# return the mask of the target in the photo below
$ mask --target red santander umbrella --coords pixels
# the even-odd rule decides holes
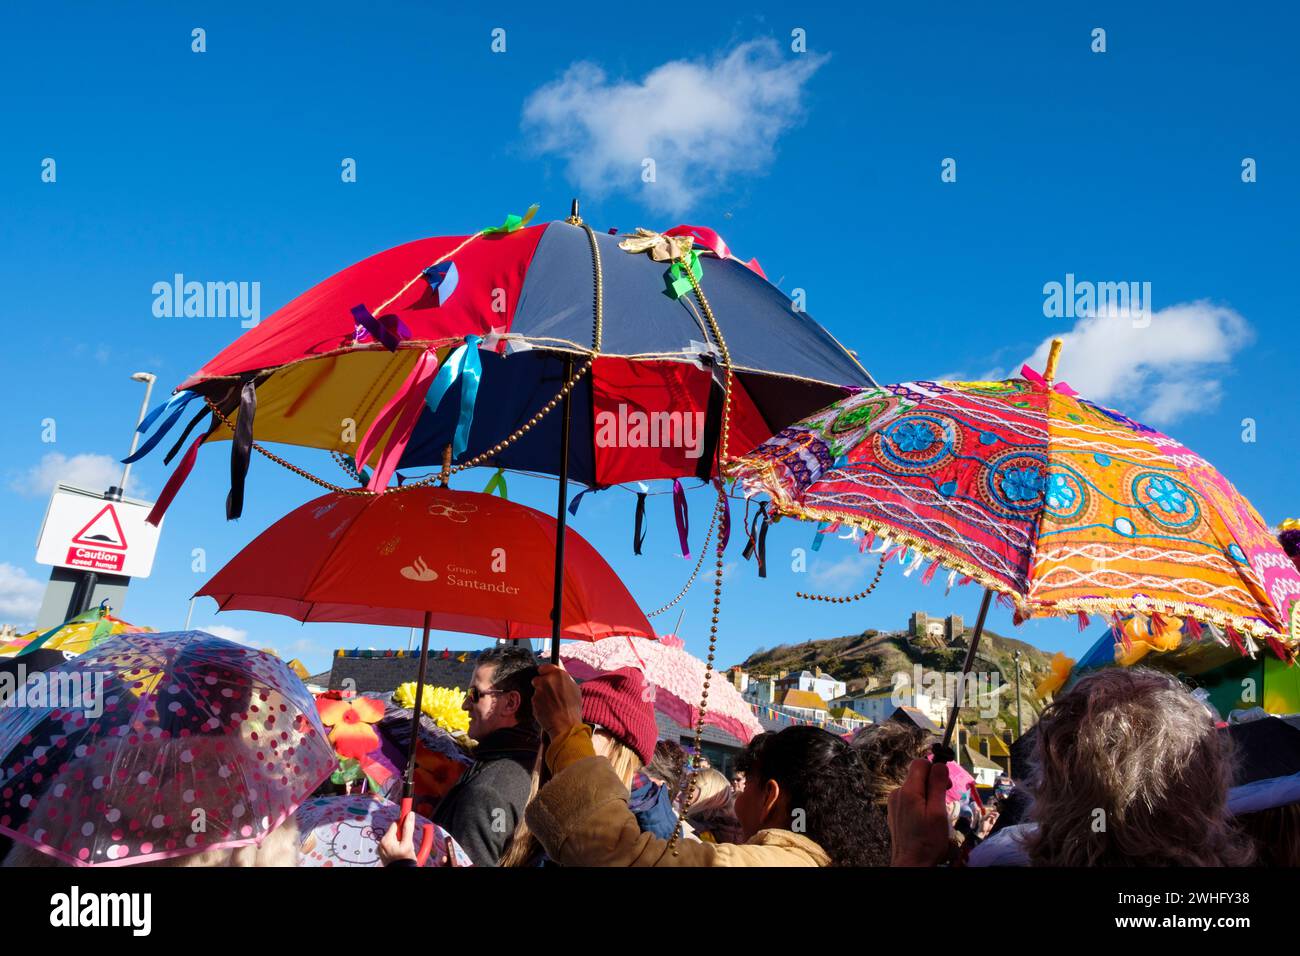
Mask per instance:
[[[328,494],[307,503],[275,523],[250,543],[197,593],[215,598],[221,610],[252,610],[282,614],[300,620],[431,627],[504,639],[531,639],[551,636],[552,583],[557,523],[552,516],[496,496],[432,486],[416,486],[378,495]],[[593,641],[618,633],[654,638],[654,631],[628,590],[598,552],[576,532],[567,528],[560,637]]]

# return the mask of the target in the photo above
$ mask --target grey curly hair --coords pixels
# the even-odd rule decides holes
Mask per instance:
[[[1250,864],[1252,852],[1228,815],[1226,802],[1233,771],[1232,743],[1215,729],[1210,713],[1172,676],[1147,669],[1108,668],[1085,678],[1045,710],[1037,726],[1036,765],[1030,784],[1035,798],[1029,816],[1038,826],[1026,842],[1032,866],[1230,866]]]

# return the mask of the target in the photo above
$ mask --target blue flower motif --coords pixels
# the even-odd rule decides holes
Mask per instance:
[[[893,437],[898,448],[905,452],[923,452],[935,442],[935,435],[929,425],[919,422],[906,422],[901,424],[895,429]]]
[[[1049,476],[1046,496],[1046,500],[1049,507],[1055,510],[1063,510],[1070,507],[1077,497],[1076,491],[1067,481],[1063,474],[1053,474]]]
[[[1010,501],[1026,501],[1035,499],[1043,490],[1044,483],[1043,476],[1037,468],[1027,467],[1022,469],[1008,469],[1002,480],[1002,491]]]
[[[1168,478],[1156,477],[1150,480],[1147,490],[1153,502],[1157,504],[1165,513],[1176,514],[1184,514],[1188,508],[1188,496],[1178,484]]]

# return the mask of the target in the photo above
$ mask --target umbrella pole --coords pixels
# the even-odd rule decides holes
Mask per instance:
[[[559,664],[559,647],[561,627],[565,542],[567,523],[567,495],[572,389],[562,398],[562,429],[560,443],[560,459],[557,510],[557,528],[550,656],[551,664]],[[564,379],[566,383],[572,378],[573,360],[569,355],[565,361]]]
[[[950,762],[957,762],[955,751],[950,746],[955,729],[962,697],[966,684],[966,678],[972,668],[979,641],[983,631],[993,595],[992,590],[986,588],[965,660],[962,673],[953,702],[949,720],[941,743],[934,746],[935,759]]]
[[[408,750],[408,759],[404,774],[402,796],[400,807],[399,832],[407,816],[412,810],[414,791],[414,774],[419,736],[422,695],[425,684],[431,621],[431,611],[426,611],[424,615],[423,630]],[[423,866],[431,851],[434,836],[433,827],[425,827],[422,844],[417,853],[417,864]]]

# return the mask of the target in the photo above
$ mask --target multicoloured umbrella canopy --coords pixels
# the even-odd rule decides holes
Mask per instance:
[[[629,637],[611,637],[589,644],[572,644],[563,646],[560,653],[566,669],[578,680],[586,680],[603,673],[630,666],[642,671],[655,692],[654,707],[682,726],[696,727],[706,667],[704,662],[685,651],[679,638],[668,636],[658,642]],[[724,680],[710,683],[709,705],[705,713],[705,723],[713,725],[746,743],[764,729],[750,707],[732,685]]]
[[[1026,367],[1018,378],[994,382],[913,382],[862,391],[781,432],[741,463],[740,474],[750,492],[766,492],[779,513],[865,529],[864,549],[878,537],[933,563],[926,576],[941,565],[1008,597],[1020,615],[1081,613],[1162,615],[1218,625],[1245,652],[1238,631],[1266,640],[1281,657],[1289,654],[1282,641],[1300,642],[1300,576],[1252,505],[1214,467],[1171,437],[1080,397],[1065,384],[1054,385]]]
[[[431,612],[430,627],[505,639],[550,637],[556,522],[551,516],[495,496],[428,486],[404,487],[379,495],[331,493],[305,504],[264,531],[196,593],[213,597],[221,610],[256,610],[282,614],[304,621],[335,621],[415,627],[424,623],[426,612]],[[595,549],[573,530],[567,530],[560,636],[590,642],[616,632],[654,638],[654,631],[622,582]]]
[[[401,811],[396,804],[374,795],[316,797],[299,807],[296,817],[301,836],[299,865],[309,867],[377,867],[382,865],[378,851],[380,841],[390,825],[397,821]],[[415,814],[415,843],[420,846],[425,828],[434,828],[433,849],[427,860],[426,866],[473,866],[472,860],[445,830],[422,815]]]
[[[114,616],[104,607],[95,607],[46,632],[33,631],[19,636],[6,643],[0,645],[0,658],[24,656],[40,650],[61,651],[67,657],[75,656],[86,652],[116,634],[150,632],[150,628],[136,626]]]
[[[288,817],[332,772],[337,762],[309,691],[278,657],[197,631],[172,633],[119,635],[41,676],[46,699],[0,710],[0,832],[74,866],[125,865],[256,843]],[[203,827],[194,825],[201,810]]]
[[[859,361],[750,263],[739,262],[712,230],[682,226],[661,235],[613,236],[567,220],[529,227],[516,221],[487,233],[419,240],[373,255],[327,279],[251,329],[184,382],[161,417],[165,427],[189,412],[183,403],[200,395],[221,407],[229,425],[213,420],[203,431],[209,441],[229,440],[244,418],[252,428],[235,438],[308,446],[356,456],[385,482],[393,467],[438,466],[445,447],[453,444],[457,463],[486,454],[484,464],[556,474],[560,415],[548,414],[504,449],[492,450],[556,398],[565,379],[565,360],[594,364],[573,390],[569,476],[596,487],[632,480],[712,474],[722,430],[724,364],[733,370],[726,445],[731,456],[753,448],[776,430],[844,395],[846,387],[874,385]],[[703,297],[694,292],[681,263],[690,263]]]

